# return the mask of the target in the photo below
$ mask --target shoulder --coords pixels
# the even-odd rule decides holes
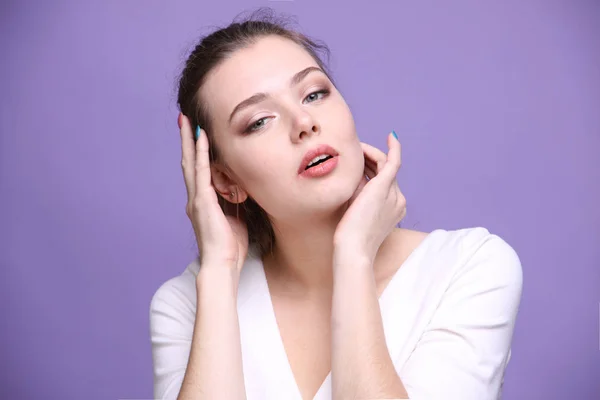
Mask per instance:
[[[149,329],[152,352],[154,397],[159,398],[175,398],[181,386],[188,361],[193,335],[196,310],[196,277],[199,270],[198,258],[188,264],[182,273],[165,281],[155,290],[150,303]]]
[[[513,247],[498,235],[489,232],[486,228],[479,227],[452,230],[436,229],[429,233],[399,228],[394,233],[395,237],[394,241],[400,250],[403,260],[414,254],[415,263],[418,267],[418,276],[424,279],[427,275],[446,288],[456,283],[463,276],[462,281],[470,278],[472,285],[489,286],[504,285],[520,293],[522,282],[522,269],[520,259]]]
[[[200,261],[197,257],[186,266],[181,274],[172,277],[162,283],[155,291],[150,302],[150,313],[151,323],[160,324],[164,321],[178,321],[193,324],[195,319],[197,303],[197,291],[196,282],[200,267]],[[247,300],[263,289],[261,282],[261,260],[256,254],[256,250],[252,249],[249,253],[241,273],[238,288],[238,306],[246,304]]]
[[[410,267],[415,279],[417,305],[418,309],[414,312],[422,323],[416,331],[419,338],[406,363],[403,367],[403,380],[411,398],[462,398],[466,399],[497,398],[501,390],[504,370],[511,356],[511,343],[520,303],[522,286],[522,273],[520,260],[515,250],[505,240],[482,227],[453,230],[433,230],[418,250],[418,256]],[[430,365],[435,365],[434,371],[423,372]]]
[[[489,232],[486,228],[479,227],[451,230],[438,229],[428,232],[398,228],[394,232],[395,239],[394,240],[398,247],[403,248],[405,252],[410,253],[417,249],[424,244],[428,253],[445,253],[446,257],[451,253],[455,255],[457,259],[463,260],[473,256],[491,255],[504,258],[509,259],[514,263],[520,260],[515,250],[503,239],[497,235]]]
[[[449,268],[449,290],[470,292],[474,295],[487,290],[499,290],[507,296],[515,298],[520,297],[522,286],[522,267],[520,259],[514,248],[504,239],[482,227],[474,227],[455,230],[435,230],[430,235],[429,249],[431,256]]]
[[[196,277],[199,270],[198,260],[196,259],[188,264],[182,273],[163,282],[155,291],[150,302],[150,321],[155,323],[177,319],[182,322],[185,321],[193,324],[196,306]],[[159,318],[162,316],[168,318]]]
[[[508,279],[515,279],[520,280],[522,273],[520,258],[514,248],[502,238],[495,234],[489,232],[486,228],[480,227],[448,231],[442,231],[442,235],[440,235],[440,244],[455,251],[459,265],[461,265],[463,270],[479,269],[483,273],[494,275],[497,278],[503,276]]]

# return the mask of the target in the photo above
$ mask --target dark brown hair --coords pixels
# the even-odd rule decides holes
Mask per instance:
[[[220,161],[218,150],[211,139],[212,125],[208,104],[202,102],[199,96],[199,91],[205,81],[207,74],[236,51],[247,47],[267,36],[278,36],[289,40],[303,47],[336,86],[325,63],[321,57],[326,56],[329,62],[330,49],[321,42],[310,38],[296,30],[288,28],[290,18],[277,17],[272,9],[263,7],[256,10],[247,17],[235,18],[232,23],[201,38],[189,55],[179,79],[177,102],[181,112],[188,117],[192,126],[200,125],[207,134],[210,145],[210,162]],[[240,214],[247,224],[249,237],[249,245],[256,248],[261,256],[272,251],[275,241],[274,230],[267,214],[251,197],[242,203],[242,210]],[[226,214],[235,215],[232,204],[218,195],[220,206]],[[237,205],[235,209],[239,213]]]

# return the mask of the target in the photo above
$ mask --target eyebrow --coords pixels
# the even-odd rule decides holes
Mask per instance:
[[[244,100],[237,105],[233,110],[230,115],[228,123],[231,124],[232,119],[235,114],[243,109],[263,101],[270,97],[269,94],[263,92],[259,92]],[[296,85],[300,82],[310,73],[314,71],[318,71],[325,74],[321,68],[314,66],[310,66],[300,71],[293,76],[290,81],[290,88]]]

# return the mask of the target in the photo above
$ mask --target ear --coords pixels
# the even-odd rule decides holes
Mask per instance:
[[[211,174],[213,186],[218,194],[230,203],[242,203],[248,198],[248,194],[237,184],[235,182],[221,164],[215,163],[211,165]],[[231,193],[235,194],[232,197]]]

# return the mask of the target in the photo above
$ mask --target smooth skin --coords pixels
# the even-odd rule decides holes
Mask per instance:
[[[186,212],[192,223],[202,257],[202,264],[196,280],[197,294],[197,309],[192,342],[188,364],[178,399],[246,399],[242,368],[240,335],[237,311],[237,290],[241,268],[248,250],[248,233],[245,223],[232,216],[226,216],[219,206],[216,193],[211,183],[207,136],[202,134],[195,146],[189,120],[180,114],[179,120],[182,144],[182,168],[188,195]]]
[[[391,363],[385,342],[372,268],[378,249],[383,241],[406,214],[406,201],[397,184],[396,175],[400,165],[400,144],[391,133],[388,137],[389,155],[372,146],[362,142],[365,159],[365,173],[369,180],[363,179],[339,225],[334,238],[336,250],[333,265],[337,278],[334,290],[332,315],[333,351],[333,369],[340,371],[333,379],[335,398],[343,398],[352,391],[358,399],[371,393],[381,396],[393,395],[399,398],[408,398],[405,390]],[[245,398],[241,365],[241,354],[235,297],[241,269],[248,250],[248,233],[244,222],[233,216],[225,215],[218,204],[216,190],[212,187],[206,134],[202,132],[194,148],[192,129],[187,118],[180,114],[182,148],[183,152],[182,167],[188,193],[186,212],[192,223],[203,259],[197,281],[198,295],[198,312],[188,368],[179,398],[196,398],[200,394],[209,398],[218,394],[223,398]]]
[[[336,89],[330,86],[331,95],[320,97],[309,94],[329,82],[320,72],[310,72],[297,87],[288,87],[289,76],[315,63],[304,50],[284,40],[269,38],[238,52],[208,78],[200,94],[210,101],[214,122],[214,136],[223,158],[229,161],[228,166],[209,164],[207,135],[203,130],[194,144],[193,129],[185,115],[179,117],[182,146],[182,165],[188,196],[186,212],[194,227],[202,259],[197,281],[197,312],[190,356],[179,399],[204,398],[245,399],[236,297],[241,269],[248,251],[247,229],[243,221],[223,213],[217,201],[219,195],[233,202],[242,202],[251,194],[271,216],[276,227],[277,249],[262,259],[280,334],[302,398],[311,399],[331,370],[334,399],[363,398],[409,398],[395,370],[385,343],[378,298],[397,269],[425,237],[427,233],[394,228],[406,215],[406,202],[395,180],[401,162],[399,141],[390,133],[387,138],[388,154],[358,141],[349,109]],[[316,143],[329,143],[340,152],[340,162],[323,187],[316,181],[300,181],[296,176],[298,161],[307,149]],[[229,113],[239,101],[261,89],[271,92],[274,99],[247,109],[228,122]],[[238,133],[253,115],[267,118],[256,133],[244,135]],[[233,200],[228,196],[232,191],[237,195]],[[303,196],[308,189],[313,196]],[[298,327],[299,318],[306,323]]]

